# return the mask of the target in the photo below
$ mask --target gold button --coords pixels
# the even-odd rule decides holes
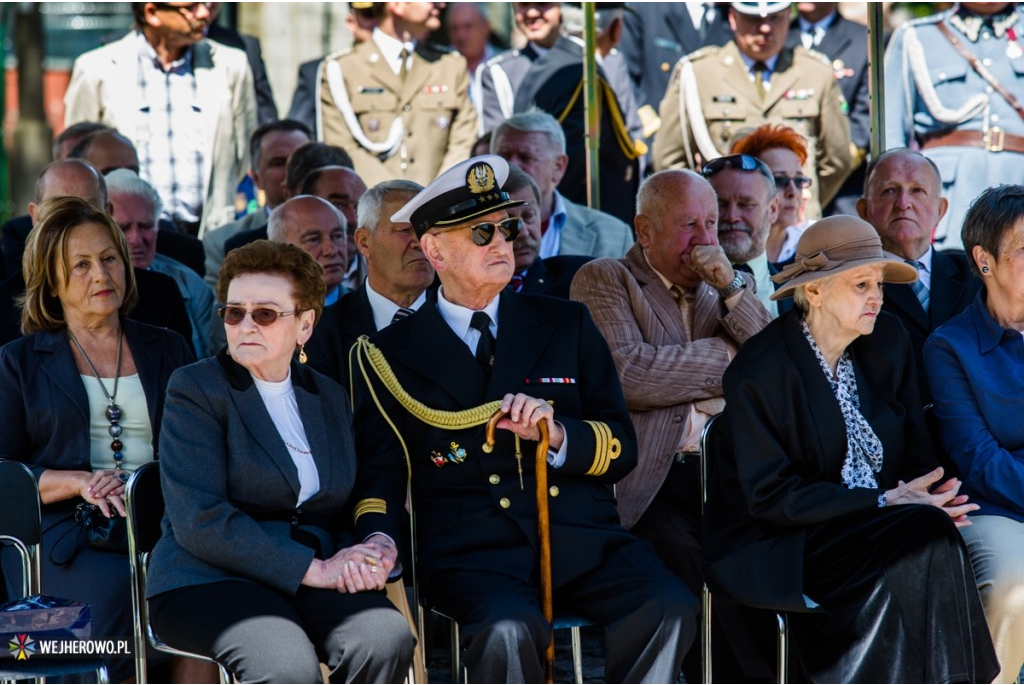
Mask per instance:
[[[559,488],[556,486],[551,486],[549,489],[550,496],[553,497],[557,497],[559,494]]]
[[[661,70],[664,72],[668,72],[670,69],[670,64],[667,62],[663,62],[661,65]]]
[[[493,474],[489,476],[489,481],[492,485],[496,485],[500,483],[500,478],[497,474]]]
[[[500,506],[505,509],[509,508],[511,505],[510,500],[507,498],[501,498],[499,502]]]

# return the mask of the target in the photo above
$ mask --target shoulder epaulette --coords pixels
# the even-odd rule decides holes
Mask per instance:
[[[721,47],[717,46],[713,46],[709,45],[698,49],[686,55],[684,58],[693,61],[712,56],[718,53]]]
[[[805,53],[809,56],[832,68],[832,60],[828,56],[821,52],[817,50],[813,49],[804,48]]]

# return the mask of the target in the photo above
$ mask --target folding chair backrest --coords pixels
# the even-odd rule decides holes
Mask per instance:
[[[159,466],[156,461],[144,465],[135,471],[126,486],[126,506],[128,510],[128,520],[131,536],[136,546],[136,554],[147,554],[153,550],[161,535],[161,522],[164,510],[164,500],[160,483]]]
[[[41,510],[37,484],[33,473],[23,463],[7,460],[0,460],[0,540],[12,544],[18,551],[22,561],[22,595],[26,596],[39,593],[38,560],[38,548],[41,538]]]

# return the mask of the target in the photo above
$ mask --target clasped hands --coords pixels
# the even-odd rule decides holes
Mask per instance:
[[[932,471],[909,482],[899,481],[897,487],[886,492],[886,505],[905,504],[926,504],[942,508],[953,520],[957,527],[964,527],[972,525],[967,516],[971,512],[978,510],[980,505],[968,502],[968,496],[958,494],[963,481],[956,478],[951,478],[931,489],[942,478],[944,471],[941,466]]]
[[[542,420],[546,421],[548,430],[549,448],[557,452],[561,447],[564,439],[564,430],[554,419],[554,408],[544,400],[532,397],[522,393],[513,394],[509,393],[502,398],[501,410],[508,414],[496,423],[496,428],[510,431],[525,440],[538,441],[540,437],[540,432],[536,425]]]
[[[80,495],[85,501],[97,506],[105,517],[109,518],[116,515],[126,517],[126,509],[124,499],[124,484],[119,477],[119,471],[102,469],[91,474],[80,490]]]
[[[335,589],[343,593],[351,593],[384,589],[389,577],[397,562],[397,548],[387,536],[374,534],[361,543],[340,550],[327,560],[314,559],[303,580],[304,585],[321,588]]]

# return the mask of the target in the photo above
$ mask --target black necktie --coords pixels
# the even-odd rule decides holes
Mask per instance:
[[[390,323],[394,323],[414,313],[414,310],[400,307],[395,313]]]
[[[484,311],[477,311],[472,316],[470,327],[480,331],[480,339],[478,343],[475,355],[478,362],[488,375],[493,365],[496,342],[490,328],[491,319]]]

